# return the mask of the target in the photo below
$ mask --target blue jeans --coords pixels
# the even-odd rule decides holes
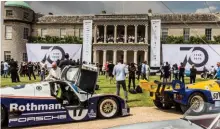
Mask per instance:
[[[45,71],[41,71],[40,76],[41,76],[41,80],[42,82],[45,78]]]
[[[8,70],[4,70],[4,77],[6,77],[7,79],[8,74]]]

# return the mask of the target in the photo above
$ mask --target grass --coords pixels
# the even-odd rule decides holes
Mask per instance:
[[[153,106],[152,100],[151,100],[149,96],[149,92],[144,91],[146,92],[139,94],[128,94],[128,103],[130,107],[136,107],[145,106],[149,106],[147,107]],[[99,94],[115,94],[116,92],[116,84],[110,84],[110,81],[103,76],[99,76],[98,83],[99,87],[100,85],[100,90],[95,91]],[[33,79],[33,77],[31,81],[29,81],[28,77],[20,77],[20,81],[22,82],[16,83],[11,83],[11,81],[9,77],[7,78],[1,78],[1,87],[17,85],[30,83],[39,82],[40,82],[40,77],[39,79],[38,75],[36,80]],[[150,80],[159,80],[159,76],[150,76]],[[124,93],[122,87],[120,91],[120,95],[123,99],[124,97]],[[187,85],[189,82],[189,78],[187,77],[185,77],[185,81]],[[200,81],[204,81],[204,79],[199,78],[195,81],[199,82]],[[128,85],[128,78],[126,81],[126,85]],[[138,81],[136,79],[136,85],[138,85]],[[132,88],[132,85],[131,86]]]

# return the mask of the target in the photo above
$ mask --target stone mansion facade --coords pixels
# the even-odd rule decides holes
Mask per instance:
[[[148,59],[149,35],[148,37],[149,18],[154,19],[161,19],[161,39],[165,38],[170,35],[175,36],[183,36],[185,40],[188,40],[189,36],[204,35],[210,40],[213,40],[213,36],[220,35],[220,29],[218,25],[220,21],[219,14],[153,14],[150,17],[147,12],[144,14],[109,14],[87,15],[74,15],[68,16],[46,15],[35,13],[27,3],[23,2],[12,2],[10,1],[5,3],[2,9],[4,22],[2,32],[2,41],[1,60],[6,60],[9,58],[13,58],[18,61],[27,61],[26,45],[28,36],[39,36],[43,37],[46,35],[63,37],[68,35],[82,37],[83,35],[83,20],[93,20],[93,62],[100,63],[104,63],[107,61],[113,61],[115,64],[117,60],[122,59],[126,62],[132,62],[137,63]],[[187,25],[183,24],[182,19]]]

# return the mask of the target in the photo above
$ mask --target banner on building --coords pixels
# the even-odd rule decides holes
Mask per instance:
[[[151,50],[150,63],[150,67],[160,67],[160,50],[161,46],[160,39],[161,21],[162,20],[151,20]]]
[[[162,45],[163,57],[163,61],[166,62],[170,63],[172,65],[176,63],[178,64],[178,67],[182,61],[183,65],[184,64],[186,69],[190,69],[192,64],[194,64],[198,71],[202,71],[204,67],[204,66],[209,69],[211,66],[215,66],[216,68],[216,63],[219,62],[220,58],[220,45],[194,45],[186,44],[182,45],[178,44],[164,44]]]
[[[82,56],[83,58],[82,60],[87,62],[88,63],[92,63],[92,20],[84,20],[83,23],[83,52]]]
[[[35,44],[37,43],[33,44],[27,43],[29,44],[26,44],[27,53],[28,57],[28,61],[35,62],[40,62],[45,59],[48,66],[49,68],[53,62],[58,60],[59,58],[60,60],[64,59],[65,52],[66,53],[68,53],[70,57],[70,59],[75,60],[81,59],[80,58],[82,45],[80,44]]]

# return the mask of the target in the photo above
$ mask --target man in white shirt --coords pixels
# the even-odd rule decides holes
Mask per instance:
[[[147,65],[147,61],[144,61],[142,64],[141,75],[142,73],[142,79],[149,80],[150,68],[148,64]]]
[[[4,72],[4,78],[7,78],[9,70],[9,66],[7,62],[5,62],[3,63],[4,69],[3,68]]]
[[[57,80],[61,79],[61,69],[58,67],[57,66],[56,62],[53,62],[52,64],[52,68],[50,69],[49,74],[46,78],[45,80]]]
[[[122,89],[123,88],[126,101],[128,100],[128,98],[126,86],[126,81],[125,83],[126,77],[126,70],[125,65],[124,65],[122,60],[120,60],[116,66],[115,66],[113,70],[113,74],[116,78],[117,83],[116,84],[117,89],[116,93],[119,97],[120,95],[120,85],[122,85]]]

